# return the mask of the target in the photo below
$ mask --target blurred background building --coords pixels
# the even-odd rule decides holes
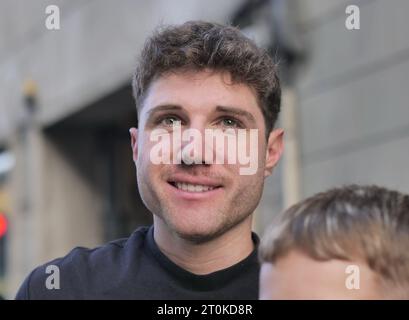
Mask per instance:
[[[130,81],[137,55],[147,35],[159,24],[181,23],[187,20],[200,19],[237,25],[280,60],[280,69],[284,88],[281,124],[286,130],[286,154],[272,177],[267,180],[263,198],[257,210],[254,228],[261,234],[274,214],[301,198],[330,187],[350,183],[375,183],[409,193],[409,39],[408,0],[332,0],[207,0],[144,1],[140,0],[0,0],[0,293],[11,299],[24,278],[35,266],[65,254],[75,246],[95,246],[116,238],[128,236],[137,226],[149,224],[151,220],[138,195],[128,129],[136,124],[136,112],[131,93]],[[350,3],[360,7],[360,30],[347,30],[345,9]],[[45,8],[52,4],[60,8],[60,30],[47,30]]]

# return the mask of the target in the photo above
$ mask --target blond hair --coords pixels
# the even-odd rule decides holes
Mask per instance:
[[[274,263],[293,249],[299,250],[316,260],[326,261],[331,259],[352,260],[359,260],[364,262],[375,272],[381,283],[389,288],[394,287],[396,292],[409,298],[409,196],[398,192],[375,186],[362,186],[353,185],[334,189],[310,197],[291,207],[278,216],[275,222],[266,233],[261,243],[259,254],[261,262]]]

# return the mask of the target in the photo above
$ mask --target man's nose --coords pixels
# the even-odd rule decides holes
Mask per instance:
[[[194,164],[208,165],[212,163],[213,151],[209,144],[206,138],[206,129],[205,125],[201,124],[193,124],[182,131],[181,154],[181,160],[182,164],[187,165],[196,165]]]

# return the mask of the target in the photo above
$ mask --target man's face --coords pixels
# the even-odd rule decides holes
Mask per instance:
[[[327,299],[380,299],[381,297],[375,274],[366,264],[359,262],[346,261],[340,260],[318,261],[296,250],[292,250],[286,255],[278,259],[275,264],[267,263],[262,263],[260,274],[260,291],[259,298],[262,300]]]
[[[133,155],[136,166],[139,191],[146,206],[154,215],[154,219],[160,219],[170,232],[178,234],[182,238],[198,242],[210,240],[246,220],[257,206],[262,193],[264,178],[270,174],[272,169],[277,162],[282,152],[282,130],[277,129],[270,134],[268,143],[265,138],[265,127],[263,115],[257,103],[256,96],[251,88],[243,84],[231,84],[229,75],[206,71],[196,72],[170,73],[157,78],[150,86],[139,114],[139,129],[131,129]],[[258,154],[258,167],[253,175],[240,175],[240,163],[232,164],[210,164],[203,156],[202,164],[153,164],[150,151],[159,143],[151,140],[154,130],[161,129],[169,134],[171,142],[176,134],[175,123],[180,125],[181,133],[188,129],[195,129],[202,134],[203,139],[202,143],[203,155],[208,151],[204,133],[206,129],[236,130],[241,129],[258,129],[257,136],[257,145],[251,149]],[[169,151],[173,159],[174,148],[170,144]],[[186,142],[181,142],[180,151],[186,146]],[[247,138],[246,143],[249,151],[250,143]],[[217,151],[209,150],[213,155]]]

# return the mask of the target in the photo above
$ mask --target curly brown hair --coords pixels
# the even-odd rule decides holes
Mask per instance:
[[[146,42],[139,58],[132,82],[133,94],[139,111],[142,104],[144,96],[153,80],[167,72],[176,71],[192,70],[197,71],[205,69],[229,73],[233,83],[241,83],[249,85],[257,94],[258,102],[264,117],[267,137],[273,128],[279,114],[281,101],[281,93],[280,82],[278,77],[277,66],[266,50],[260,48],[235,27],[201,21],[190,21],[180,25],[158,28]]]

